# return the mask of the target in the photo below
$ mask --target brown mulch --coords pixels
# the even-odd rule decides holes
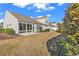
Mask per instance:
[[[18,36],[19,35],[12,35],[4,33],[0,33],[0,40],[6,40],[4,39],[14,38]]]

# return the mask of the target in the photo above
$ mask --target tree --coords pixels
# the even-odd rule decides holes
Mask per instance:
[[[66,36],[66,40],[62,40],[62,41],[63,42],[59,41],[59,44],[62,45],[65,51],[64,50],[64,55],[79,55],[79,3],[73,3],[75,4],[70,4],[70,5],[66,11],[66,14],[64,18],[64,32]],[[62,51],[62,50],[61,49],[61,51]]]
[[[59,23],[57,24],[58,26],[58,32],[63,33],[64,29],[63,23]]]
[[[75,33],[79,31],[79,4],[75,3],[77,4],[71,4],[67,10],[66,11],[66,16],[64,18],[64,23],[65,33],[69,35],[70,33],[70,35],[77,34]]]

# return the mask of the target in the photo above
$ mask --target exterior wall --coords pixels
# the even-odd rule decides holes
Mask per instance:
[[[35,32],[39,31],[37,29],[37,24],[34,24],[34,32]]]
[[[28,31],[26,30],[20,30],[19,27],[21,26],[19,24],[18,30],[19,28],[19,34],[20,33],[23,31],[27,31],[26,32]],[[26,24],[26,29],[27,29],[27,23],[25,22],[19,22],[18,24],[22,23],[21,24]]]
[[[51,23],[51,25],[58,26],[57,23]]]
[[[43,25],[35,24],[34,25],[34,32],[40,32],[41,28],[40,27],[44,28],[43,27]],[[38,28],[37,29],[37,27],[38,27]]]
[[[15,34],[19,34],[20,30],[19,32],[19,23],[25,23],[26,25],[26,33],[28,33],[27,30],[27,24],[32,24],[32,31],[30,32],[37,32],[38,31],[37,26],[39,24],[35,24],[23,22],[18,22],[18,19],[13,16],[9,11],[6,11],[5,16],[3,23],[3,28],[12,28],[15,32]],[[34,25],[34,29],[33,31],[33,27]]]
[[[43,29],[48,29],[49,27],[50,31],[57,31],[58,29],[58,27],[54,26],[56,27],[46,26],[48,27],[43,27]]]
[[[42,23],[43,24],[45,24],[40,26],[42,26],[42,30],[48,29],[46,27],[46,25],[50,24],[48,22],[48,17],[40,17],[42,18],[37,18],[36,20]]]
[[[40,18],[37,18],[36,20],[44,24],[48,24],[48,17],[44,17]]]
[[[58,29],[58,27],[51,27],[52,32],[53,31],[57,31]]]
[[[46,29],[45,25],[40,25],[42,26],[42,30],[45,30]]]
[[[25,33],[37,32],[38,31],[37,26],[37,24],[28,23],[24,22],[19,22],[22,23],[26,24],[26,32]],[[32,26],[32,30],[27,30],[27,24],[31,24]],[[30,31],[32,32],[27,32]],[[20,32],[21,32],[21,31],[20,30]]]
[[[31,23],[26,23],[26,32],[27,34],[29,30],[27,30],[27,24],[31,24],[32,26],[32,30],[29,31],[33,32],[33,24]]]
[[[18,21],[9,11],[6,11],[3,23],[3,28],[12,28],[15,32],[15,34],[18,34],[19,33],[18,26],[19,28]]]
[[[56,31],[58,30],[58,26],[57,23],[53,23],[52,21],[51,26],[52,24],[51,28],[50,26],[51,30]]]
[[[19,23],[17,18],[12,15],[9,11],[6,11],[5,16],[3,23],[3,28],[11,28],[16,32],[14,33],[19,34]],[[42,30],[44,30],[48,28],[56,30],[58,29],[55,27],[49,27],[51,26],[46,27],[45,25],[49,25],[48,24],[48,17],[44,17],[36,19],[38,21],[44,24],[46,24],[44,25],[35,24],[23,22],[20,23],[25,23],[26,25],[26,34],[27,32],[27,24],[32,24],[32,31],[30,32],[36,32],[40,31],[40,27],[39,29],[36,28],[41,26],[42,28]],[[34,26],[34,30],[33,28]],[[38,25],[38,26],[37,27],[37,25]]]

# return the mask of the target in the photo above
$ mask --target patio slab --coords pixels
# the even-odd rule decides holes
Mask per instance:
[[[35,34],[41,34],[39,33],[21,33],[18,35],[27,36]]]

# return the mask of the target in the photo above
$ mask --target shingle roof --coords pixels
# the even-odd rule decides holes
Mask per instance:
[[[30,17],[21,15],[21,14],[10,12],[12,11],[9,11],[11,14],[17,18],[19,22],[26,22],[36,24],[42,24],[42,23],[38,21],[33,19]]]
[[[56,22],[53,22],[49,22],[49,26],[51,26],[55,27],[56,26],[57,28],[57,25],[51,24]],[[57,24],[58,23],[56,23],[56,24]]]
[[[38,19],[49,18],[46,16],[42,16],[44,17],[35,18]]]

